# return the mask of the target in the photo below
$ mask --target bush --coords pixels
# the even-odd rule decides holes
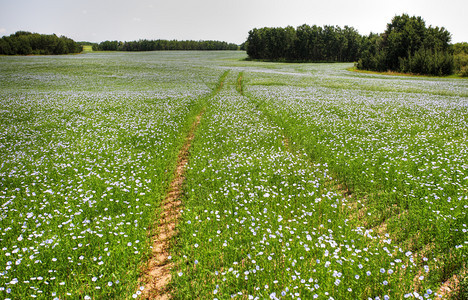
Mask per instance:
[[[453,74],[454,63],[453,56],[446,52],[427,50],[428,49],[421,48],[416,52],[412,55],[407,55],[409,56],[405,58],[399,57],[399,72],[418,74],[430,74],[439,76]]]
[[[364,55],[359,59],[357,64],[356,65],[357,69],[378,71],[380,72],[387,71],[387,68],[385,62],[385,54],[379,51],[373,55]]]
[[[468,54],[462,53],[461,53],[454,56],[454,68],[456,73],[464,77],[468,77]]]

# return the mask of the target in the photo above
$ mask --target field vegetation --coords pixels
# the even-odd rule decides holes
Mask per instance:
[[[267,63],[246,61],[245,51],[127,53],[91,52],[81,55],[50,57],[0,57],[0,297],[6,299],[42,298],[53,299],[117,299],[140,298],[145,285],[141,280],[158,228],[164,200],[175,172],[178,155],[197,116],[202,117],[193,137],[184,176],[181,211],[169,250],[172,279],[164,292],[176,299],[413,299],[464,298],[468,289],[466,276],[468,216],[468,83],[465,79],[405,77],[349,72],[352,63],[316,64]]]

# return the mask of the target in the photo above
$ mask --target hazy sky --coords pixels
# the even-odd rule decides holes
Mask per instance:
[[[0,36],[9,35],[19,30],[23,30],[41,33],[64,35],[78,41],[86,41],[99,42],[105,40],[171,39],[220,40],[239,44],[245,41],[249,30],[256,27],[283,27],[289,25],[296,27],[303,24],[316,25],[347,25],[356,28],[362,35],[370,32],[381,33],[394,16],[406,13],[423,17],[427,25],[445,27],[452,35],[452,42],[468,42],[468,0],[319,0],[183,0],[4,0],[0,0]]]

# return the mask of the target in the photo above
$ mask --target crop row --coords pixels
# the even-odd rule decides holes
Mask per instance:
[[[201,108],[200,101],[212,92],[210,86],[216,84],[216,78],[209,73],[203,78],[192,78],[190,71],[183,67],[147,66],[132,59],[121,74],[117,69],[114,76],[125,75],[125,79],[106,76],[120,60],[115,57],[88,58],[81,71],[74,63],[75,58],[63,57],[70,65],[67,70],[60,60],[36,57],[31,69],[15,61],[17,70],[6,65],[2,77],[5,86],[1,93],[0,134],[0,298],[20,299],[35,297],[51,299],[102,298],[129,297],[137,291],[135,286],[141,271],[139,266],[147,260],[151,244],[148,233],[155,228],[160,204],[172,175],[178,152],[192,121]],[[151,76],[165,82],[163,86],[149,91],[145,78]],[[107,60],[109,65],[98,69],[96,64]],[[143,85],[131,81],[132,77],[142,79]],[[66,91],[61,91],[69,82],[76,82]],[[186,77],[191,83],[180,81]],[[51,64],[41,64],[42,60]]]
[[[421,269],[429,271],[428,257],[417,257],[395,244],[388,234],[379,235],[350,221],[348,216],[355,211],[350,198],[344,196],[333,183],[327,163],[312,163],[305,151],[288,151],[283,134],[283,128],[276,126],[259,110],[254,102],[236,92],[235,74],[231,74],[226,88],[210,101],[194,140],[187,177],[184,207],[179,226],[180,234],[173,257],[177,267],[173,275],[173,289],[176,298],[242,298],[263,299],[268,298],[341,299],[379,296],[385,298],[413,292],[413,279]],[[421,294],[432,294],[436,288],[425,280],[425,273],[417,276],[416,283]]]
[[[356,199],[363,197],[355,206],[358,211],[350,215],[351,223],[364,226],[389,235],[394,242],[406,251],[414,252],[430,261],[425,269],[432,269],[425,277],[429,280],[423,285],[413,285],[416,291],[424,292],[424,285],[433,289],[439,284],[462,272],[467,253],[468,199],[468,189],[467,98],[458,96],[443,96],[430,92],[387,92],[388,85],[383,84],[380,91],[352,88],[331,88],[327,86],[294,86],[298,76],[288,75],[276,76],[277,87],[254,84],[263,77],[256,72],[252,85],[247,86],[247,94],[271,120],[283,128],[283,132],[299,145],[313,160],[328,164],[332,173]],[[442,89],[453,84],[441,82]],[[407,281],[410,287],[412,279],[408,276]]]

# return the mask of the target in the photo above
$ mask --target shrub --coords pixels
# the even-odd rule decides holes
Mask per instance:
[[[461,53],[454,56],[454,68],[456,73],[464,77],[468,77],[468,54],[462,53]]]
[[[399,71],[402,72],[418,74],[429,74],[441,76],[444,75],[448,75],[453,73],[454,63],[453,56],[446,52],[428,50],[423,48],[421,48],[416,52],[412,55],[407,55],[409,56],[405,58],[399,57]]]

